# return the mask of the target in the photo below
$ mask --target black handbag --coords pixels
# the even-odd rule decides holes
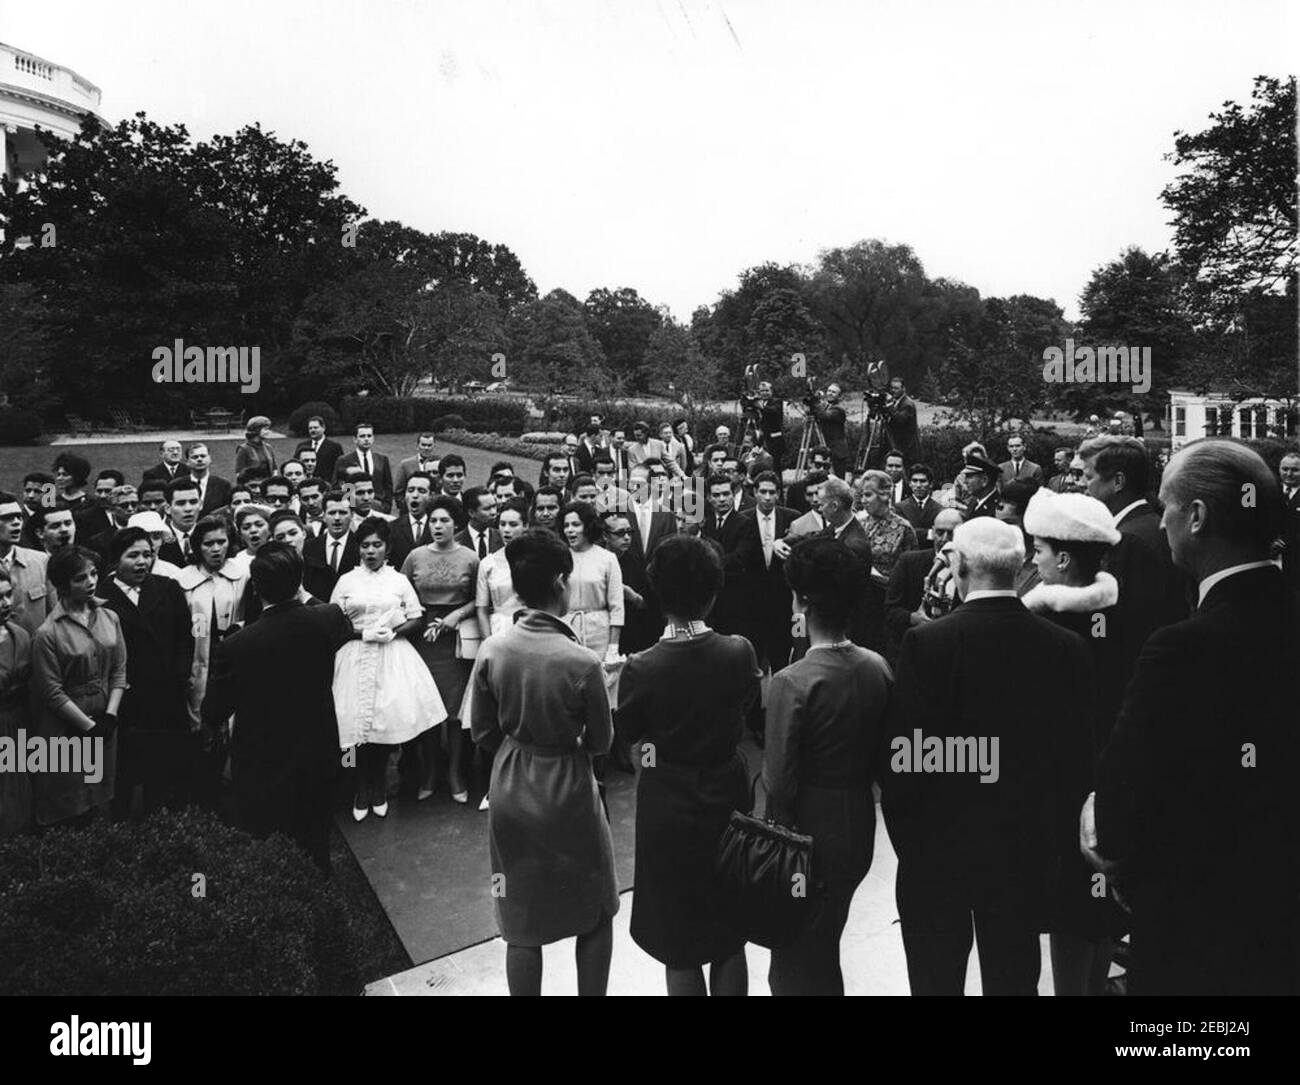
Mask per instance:
[[[715,862],[717,902],[728,925],[749,942],[772,949],[789,945],[806,923],[811,922],[821,905],[821,887],[815,884],[812,875],[813,838],[769,819],[760,819],[748,813],[733,811],[721,838]]]

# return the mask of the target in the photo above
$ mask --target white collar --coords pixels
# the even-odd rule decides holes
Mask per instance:
[[[133,587],[128,585],[122,581],[115,575],[112,579],[116,585],[127,597],[133,601],[140,595],[140,587]]]
[[[1116,527],[1120,523],[1129,512],[1146,503],[1145,499],[1141,498],[1129,504],[1114,516],[1113,523]]]
[[[666,625],[661,640],[671,640],[678,639],[684,634],[688,639],[710,632],[711,629],[704,620],[692,620],[685,626]]]
[[[1019,598],[1017,591],[1013,589],[987,589],[973,591],[963,597],[963,602],[970,602],[985,598],[1011,598],[1015,599]]]
[[[1223,569],[1201,580],[1199,584],[1197,606],[1200,607],[1210,590],[1221,581],[1240,573],[1251,570],[1268,567],[1275,566],[1275,562],[1268,560],[1258,560],[1258,561],[1243,563]]]

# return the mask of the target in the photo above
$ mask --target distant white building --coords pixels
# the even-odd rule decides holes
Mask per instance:
[[[1256,439],[1267,437],[1295,438],[1296,430],[1292,404],[1285,400],[1258,398],[1235,400],[1226,394],[1212,389],[1205,394],[1182,390],[1172,390],[1166,416],[1167,430],[1171,437],[1171,446],[1174,451],[1189,442],[1204,437],[1217,436]]]
[[[74,137],[80,129],[82,116],[88,113],[98,116],[101,99],[101,90],[72,70],[0,42],[0,165],[6,178],[17,178],[40,169],[46,161],[46,152],[36,133],[38,126],[66,139]]]

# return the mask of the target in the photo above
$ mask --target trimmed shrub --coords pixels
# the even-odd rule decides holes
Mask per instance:
[[[449,429],[458,430],[464,430],[468,428],[463,418],[457,414],[447,414],[433,419],[428,428],[435,433],[442,433]]]
[[[31,445],[36,443],[42,432],[41,418],[36,413],[15,407],[2,407],[0,411],[0,445]]]
[[[501,452],[512,457],[540,461],[558,445],[539,445],[512,438],[489,433],[473,433],[466,431],[449,430],[439,435],[447,442],[484,450]]]
[[[290,414],[288,422],[289,431],[295,436],[304,438],[307,434],[307,422],[313,416],[319,415],[324,421],[327,433],[336,434],[341,430],[341,421],[337,412],[328,404],[321,402],[309,402],[301,405]]]
[[[263,995],[358,994],[361,987],[342,899],[300,850],[283,836],[258,841],[226,826],[208,813],[191,810],[155,815],[141,823],[97,823],[83,830],[62,829],[0,841],[0,995]],[[202,895],[196,895],[198,874],[203,878]]]

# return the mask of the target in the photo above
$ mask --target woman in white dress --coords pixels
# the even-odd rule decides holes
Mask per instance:
[[[618,646],[624,619],[624,596],[622,574],[617,558],[611,551],[596,545],[602,529],[598,514],[593,506],[579,502],[571,502],[561,512],[561,531],[572,552],[573,571],[569,578],[569,610],[564,619],[574,631],[580,643],[596,652],[601,659],[618,657]]]
[[[353,819],[361,822],[372,810],[379,818],[387,815],[386,770],[391,749],[424,733],[448,718],[444,703],[425,663],[406,637],[420,628],[423,609],[409,579],[387,564],[391,533],[389,522],[370,517],[356,530],[361,564],[339,578],[329,601],[340,606],[353,625],[356,639],[345,644],[336,654],[333,687],[341,750],[356,748],[358,786],[353,808]]]
[[[481,560],[478,568],[476,592],[476,612],[482,640],[511,627],[515,613],[525,608],[515,593],[504,547]],[[527,507],[522,500],[516,499],[505,504],[498,513],[498,528],[503,544],[507,544],[526,527]],[[462,713],[462,719],[467,725],[471,715],[467,710]]]

